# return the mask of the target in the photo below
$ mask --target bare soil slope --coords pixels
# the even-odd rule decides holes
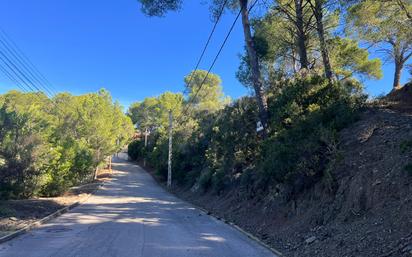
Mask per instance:
[[[335,151],[329,176],[309,190],[298,196],[295,200],[286,202],[274,194],[251,198],[241,191],[235,180],[233,188],[221,195],[193,193],[189,190],[180,190],[175,193],[238,225],[259,237],[264,241],[282,252],[287,256],[311,257],[316,256],[360,256],[365,257],[412,256],[412,114],[411,109],[377,108],[369,107],[361,115],[361,119],[350,127],[341,132],[341,140]],[[408,106],[408,100],[401,105]]]

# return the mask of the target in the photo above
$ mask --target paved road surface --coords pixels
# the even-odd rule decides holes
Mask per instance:
[[[0,257],[164,257],[270,257],[275,257],[272,253],[233,228],[202,213],[188,204],[183,202],[165,191],[142,169],[120,158],[115,158],[113,167],[115,174],[113,180],[108,183],[85,203],[69,212],[35,230],[8,242],[0,245]]]

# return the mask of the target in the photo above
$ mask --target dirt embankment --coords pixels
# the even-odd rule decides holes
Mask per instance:
[[[0,237],[5,236],[29,225],[67,206],[69,206],[78,202],[82,202],[88,198],[92,192],[96,190],[102,182],[110,178],[110,172],[107,170],[102,170],[98,175],[98,179],[91,183],[76,187],[71,189],[63,195],[58,197],[28,199],[24,200],[14,200],[0,201]]]
[[[236,224],[260,238],[265,242],[284,253],[285,256],[308,257],[358,256],[367,257],[412,256],[412,113],[409,108],[385,108],[371,107],[363,112],[360,120],[342,132],[339,144],[336,149],[329,176],[309,190],[301,194],[294,201],[284,202],[274,194],[250,198],[239,189],[235,181],[233,188],[221,195],[194,193],[187,189],[177,189],[176,194]]]

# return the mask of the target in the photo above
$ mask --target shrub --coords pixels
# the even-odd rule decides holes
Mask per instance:
[[[356,92],[354,86],[337,83],[332,84],[320,77],[314,76],[304,79],[296,79],[283,88],[280,94],[270,99],[271,129],[270,136],[263,144],[260,169],[263,173],[263,179],[268,182],[285,183],[291,186],[293,192],[297,193],[310,186],[321,178],[327,165],[326,157],[328,146],[336,144],[337,132],[355,120],[357,112],[365,100],[364,96]]]
[[[204,193],[210,189],[219,194],[235,178],[239,178],[242,189],[251,194],[264,189],[258,187],[270,188],[275,184],[283,183],[284,191],[292,194],[303,190],[322,178],[329,162],[335,153],[339,131],[354,121],[366,98],[360,92],[359,84],[352,84],[350,80],[345,83],[331,83],[319,76],[309,76],[289,81],[277,81],[277,92],[271,92],[268,102],[270,118],[269,137],[264,140],[260,139],[256,132],[256,122],[258,121],[257,106],[253,97],[243,97],[215,112],[193,112],[184,125],[177,122],[174,129],[173,162],[173,181],[179,184],[191,187],[197,182]],[[166,127],[162,126],[151,136],[152,145],[147,148],[145,155],[149,163],[154,166],[163,179],[167,179],[168,140]],[[136,142],[129,146],[130,154],[142,155],[140,143]],[[327,180],[333,182],[330,171]]]
[[[213,172],[209,170],[205,170],[207,171],[202,172],[199,179],[199,185],[201,189],[205,192],[211,187],[212,183]]]
[[[214,173],[212,177],[212,187],[215,193],[219,194],[225,189],[227,182],[228,177],[225,176],[225,172],[222,170]]]
[[[128,156],[133,160],[138,160],[144,158],[144,142],[139,140],[134,140],[136,141],[132,141],[128,146]]]
[[[129,118],[125,116],[119,105],[113,102],[108,92],[103,90],[97,93],[78,96],[73,96],[67,93],[58,94],[52,99],[41,93],[23,93],[12,91],[0,96],[0,198],[4,199],[17,198],[26,198],[39,195],[54,196],[62,193],[75,184],[81,183],[91,178],[94,168],[107,156],[116,152],[120,147],[126,143],[133,132],[133,126]]]
[[[71,187],[89,180],[95,167],[91,150],[84,144],[72,140],[68,140],[60,145],[52,148],[48,154],[49,161],[41,168],[44,171],[39,184],[41,188],[39,193],[43,196],[57,196],[67,191]]]

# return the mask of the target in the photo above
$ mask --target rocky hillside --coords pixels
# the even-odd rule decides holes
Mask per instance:
[[[395,100],[408,99],[411,87],[405,86],[403,94],[389,96],[391,101],[384,100],[385,106],[369,106],[363,111],[359,120],[341,132],[339,143],[330,149],[331,164],[322,181],[292,200],[281,199],[274,189],[269,195],[251,197],[243,192],[240,182],[234,181],[230,190],[219,196],[212,193],[194,193],[188,189],[175,192],[190,201],[207,209],[213,213],[235,223],[255,235],[287,256],[311,257],[316,256],[358,256],[367,257],[412,256],[412,113],[409,100],[394,104]]]

